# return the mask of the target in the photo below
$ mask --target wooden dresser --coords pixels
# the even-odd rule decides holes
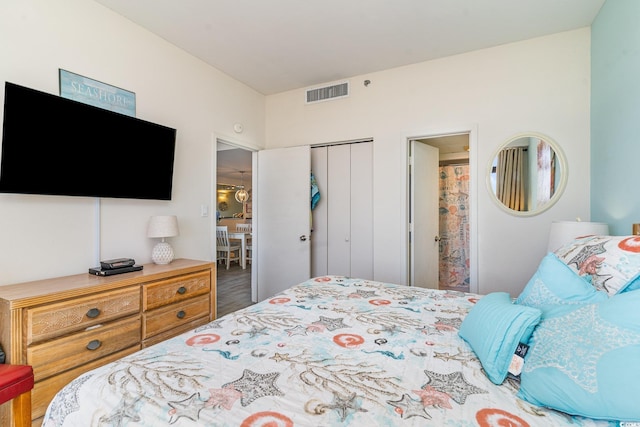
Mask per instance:
[[[35,383],[32,393],[32,426],[40,426],[44,414],[53,395],[74,378],[80,374],[215,319],[216,307],[215,264],[210,262],[182,259],[178,259],[167,265],[148,264],[140,271],[105,277],[93,276],[88,273],[4,286],[0,286],[0,342],[7,356],[7,363],[32,365],[34,372]],[[11,404],[0,405],[0,426],[12,425]]]

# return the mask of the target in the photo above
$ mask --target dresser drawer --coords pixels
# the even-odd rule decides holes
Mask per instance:
[[[140,294],[138,286],[129,288],[102,293],[57,303],[26,309],[27,345],[60,336],[111,320],[140,312]]]
[[[190,300],[181,302],[147,312],[143,314],[143,340],[158,334],[172,329],[181,327],[181,325],[186,324],[197,318],[210,315],[210,300],[209,295],[203,295]]]
[[[141,339],[140,322],[140,316],[137,315],[102,326],[93,327],[87,330],[43,343],[27,347],[27,363],[33,366],[35,381],[41,380],[50,376],[103,357],[129,347],[139,344]]]
[[[197,318],[187,323],[183,324],[178,327],[171,329],[153,336],[149,338],[142,341],[142,349],[150,346],[161,342],[173,337],[189,331],[198,327],[206,324],[210,322],[208,315],[204,317]]]
[[[151,310],[163,306],[185,300],[200,295],[211,293],[211,286],[210,271],[191,274],[184,275],[169,279],[160,281],[153,283],[145,284],[142,291],[143,299],[143,311]]]
[[[112,354],[103,358],[78,367],[38,382],[32,391],[32,418],[35,420],[32,426],[41,426],[43,421],[40,418],[44,415],[48,405],[56,393],[66,385],[80,375],[90,370],[119,359],[140,350],[140,346],[138,345]]]

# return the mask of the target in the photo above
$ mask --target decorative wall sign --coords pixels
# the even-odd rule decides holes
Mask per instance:
[[[94,80],[59,68],[60,96],[130,116],[135,117],[136,113],[136,108],[135,93],[110,85]]]

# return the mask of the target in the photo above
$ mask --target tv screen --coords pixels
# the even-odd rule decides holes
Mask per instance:
[[[3,132],[0,165],[0,192],[6,193],[167,200],[171,200],[176,133],[175,129],[14,84],[6,81],[5,88]]]

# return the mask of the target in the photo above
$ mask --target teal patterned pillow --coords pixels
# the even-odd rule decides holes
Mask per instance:
[[[512,358],[519,343],[527,343],[535,327],[540,320],[541,312],[537,309],[513,304],[509,294],[505,292],[495,292],[482,297],[467,315],[460,326],[459,334],[470,346],[480,361],[489,379],[496,384],[501,384],[506,378]]]
[[[640,276],[640,236],[599,236],[595,235],[576,239],[555,251],[558,258],[566,264],[580,276],[586,279],[598,290],[605,290],[610,296],[624,291],[630,285],[634,284],[634,288],[640,286],[636,281]]]
[[[536,272],[516,300],[516,304],[539,308],[545,317],[547,311],[554,309],[572,310],[575,306],[609,299],[604,291],[598,291],[592,286],[580,277],[554,254],[549,252],[542,260]]]
[[[637,400],[640,395],[640,370],[637,366],[640,356],[640,291],[632,291],[616,295],[600,302],[578,306],[571,311],[551,309],[536,328],[530,340],[530,348],[525,359],[518,396],[535,405],[548,407],[571,414],[597,419],[640,422],[640,405]]]

